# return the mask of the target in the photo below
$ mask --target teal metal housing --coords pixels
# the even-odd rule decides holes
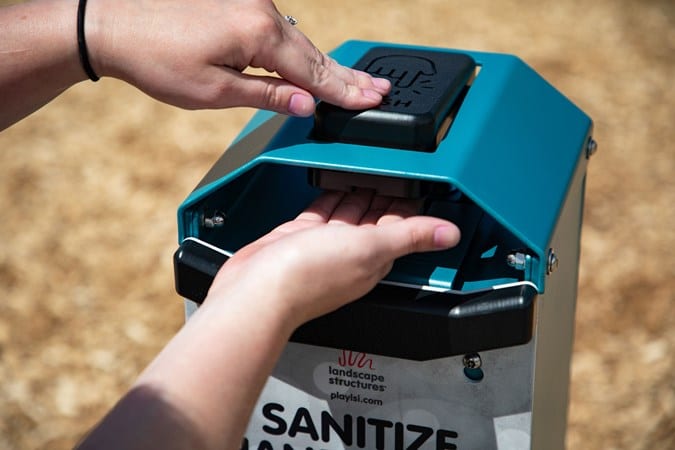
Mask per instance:
[[[447,133],[433,153],[317,140],[312,137],[313,118],[287,117],[268,112],[258,112],[216,164],[178,209],[179,240],[194,237],[233,252],[299,213],[320,191],[307,183],[308,169],[322,169],[437,182],[448,186],[451,197],[464,199],[456,204],[451,201],[431,207],[426,213],[454,220],[462,230],[462,241],[458,248],[432,256],[414,255],[401,259],[388,277],[390,281],[427,285],[461,291],[479,290],[510,282],[529,281],[543,294],[546,286],[547,260],[554,232],[567,196],[577,175],[585,176],[586,150],[592,129],[591,119],[523,61],[513,55],[421,47],[425,50],[459,52],[472,56],[479,69],[466,94]],[[330,54],[343,65],[351,66],[370,49],[384,45],[376,42],[348,41]],[[204,226],[204,218],[217,211],[227,217],[222,227],[210,228]],[[505,263],[507,256],[515,251],[525,254],[525,263],[517,269]],[[570,237],[569,245],[578,247],[578,234]],[[409,46],[385,44],[394,48],[421,48]]]

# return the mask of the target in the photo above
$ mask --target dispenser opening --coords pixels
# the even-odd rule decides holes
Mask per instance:
[[[193,227],[188,234],[224,250],[232,253],[261,237],[281,224],[294,218],[301,212],[325,189],[348,191],[361,188],[372,189],[379,195],[418,199],[421,205],[420,214],[435,216],[451,221],[459,227],[462,235],[460,243],[451,250],[413,254],[399,259],[387,279],[394,282],[462,291],[488,289],[495,285],[526,280],[524,271],[517,270],[506,263],[508,253],[514,248],[523,248],[522,243],[488,215],[470,199],[453,186],[440,182],[276,164],[261,164],[221,188],[186,212],[192,216]],[[214,210],[222,217],[216,226],[206,220],[214,215]]]

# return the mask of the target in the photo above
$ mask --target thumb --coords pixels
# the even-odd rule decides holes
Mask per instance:
[[[261,76],[242,73],[224,67],[228,79],[226,83],[227,89],[223,89],[217,107],[247,106],[297,116],[306,117],[312,115],[315,109],[315,100],[309,92],[283,79],[270,76]]]
[[[461,235],[459,228],[451,222],[438,218],[423,216],[415,216],[376,227],[381,229],[378,242],[384,254],[394,259],[411,253],[444,250],[455,246],[459,243]]]

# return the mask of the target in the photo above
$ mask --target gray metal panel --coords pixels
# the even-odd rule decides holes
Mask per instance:
[[[538,299],[536,344],[532,436],[532,449],[556,450],[564,448],[569,396],[570,369],[574,330],[574,320],[576,304],[580,250],[580,237],[584,200],[585,179],[587,163],[585,152],[581,152],[580,160],[553,236],[551,244],[559,259],[559,265],[556,271],[548,276],[546,293]]]

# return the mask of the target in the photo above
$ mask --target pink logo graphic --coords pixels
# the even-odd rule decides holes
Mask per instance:
[[[366,367],[371,370],[373,370],[373,362],[372,358],[368,357],[366,353],[343,350],[338,358],[338,365],[342,367],[356,367],[360,369]]]

